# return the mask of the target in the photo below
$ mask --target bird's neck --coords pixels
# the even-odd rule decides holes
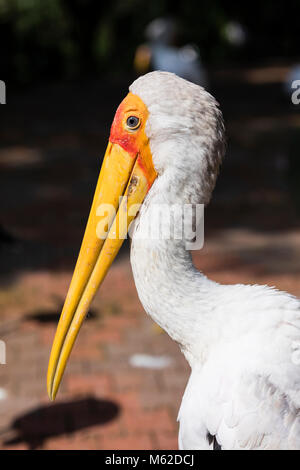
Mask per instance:
[[[155,217],[154,205],[168,205],[171,199],[177,204],[176,195],[171,193],[172,189],[163,192],[158,184],[149,193],[137,219],[132,234],[131,261],[135,282],[139,297],[146,311],[181,347],[190,363],[195,355],[200,353],[195,351],[201,343],[203,352],[209,342],[208,334],[214,295],[217,284],[211,281],[194,267],[190,253],[186,248],[186,240],[174,238],[171,230],[169,238],[165,239],[161,237],[145,236],[149,227],[149,220],[152,229],[159,225],[162,230],[167,222],[167,217]],[[175,225],[182,221],[175,220]]]

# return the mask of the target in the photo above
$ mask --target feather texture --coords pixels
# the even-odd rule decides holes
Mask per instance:
[[[178,417],[180,423],[179,446],[183,449],[267,449],[300,449],[300,333],[300,301],[293,296],[267,286],[249,285],[221,285],[210,280],[193,266],[190,254],[185,248],[185,241],[172,238],[166,240],[141,237],[149,221],[154,226],[162,222],[150,210],[156,205],[208,203],[213,189],[224,149],[224,129],[221,114],[214,99],[203,89],[167,73],[154,72],[136,80],[130,90],[139,95],[147,105],[150,115],[147,129],[153,156],[153,161],[159,175],[150,190],[134,223],[131,251],[131,262],[138,294],[147,313],[178,342],[192,370],[183,398]],[[182,222],[175,218],[174,225]]]

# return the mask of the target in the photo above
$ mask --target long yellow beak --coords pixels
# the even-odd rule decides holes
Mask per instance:
[[[135,156],[125,150],[117,143],[109,143],[105,155],[95,193],[84,237],[75,269],[59,322],[53,344],[48,369],[47,384],[48,394],[51,400],[55,399],[66,365],[79,330],[87,313],[92,300],[105,277],[126,236],[128,228],[156,175],[155,170],[145,171],[145,166],[142,162],[140,152]],[[144,160],[149,162],[150,154]],[[144,148],[144,154],[147,149],[147,144]]]

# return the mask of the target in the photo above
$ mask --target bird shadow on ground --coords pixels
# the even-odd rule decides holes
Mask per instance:
[[[40,324],[53,324],[51,323],[57,324],[60,318],[61,313],[63,306],[63,304],[60,309],[56,310],[44,310],[36,311],[33,313],[29,313],[24,316],[23,321],[27,321],[34,322]],[[91,321],[89,320],[94,320],[100,316],[92,309],[91,308],[86,316],[86,320]]]
[[[65,402],[43,407],[39,407],[28,412],[18,417],[11,423],[10,430],[14,430],[16,435],[12,438],[4,441],[4,446],[26,443],[30,449],[36,449],[42,446],[45,440],[49,438],[67,434],[96,425],[102,425],[116,418],[120,412],[120,406],[112,401],[106,400],[101,400],[91,397],[71,402]]]
[[[57,324],[60,318],[61,313],[63,309],[64,303],[63,299],[56,295],[52,295],[52,300],[58,305],[51,309],[38,309],[32,312],[25,312],[22,318],[22,322],[32,322],[38,325]],[[98,319],[101,315],[99,312],[93,309],[89,309],[89,310],[86,316],[86,320],[94,320]]]

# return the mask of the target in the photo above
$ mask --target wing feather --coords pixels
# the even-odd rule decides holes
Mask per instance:
[[[295,308],[284,310],[272,316],[272,321],[268,322],[263,318],[259,326],[236,338],[221,341],[211,352],[205,364],[198,368],[193,367],[191,376],[183,398],[181,408],[179,413],[181,448],[188,449],[213,448],[207,440],[206,435],[213,435],[223,449],[300,449],[300,316],[298,303]]]

